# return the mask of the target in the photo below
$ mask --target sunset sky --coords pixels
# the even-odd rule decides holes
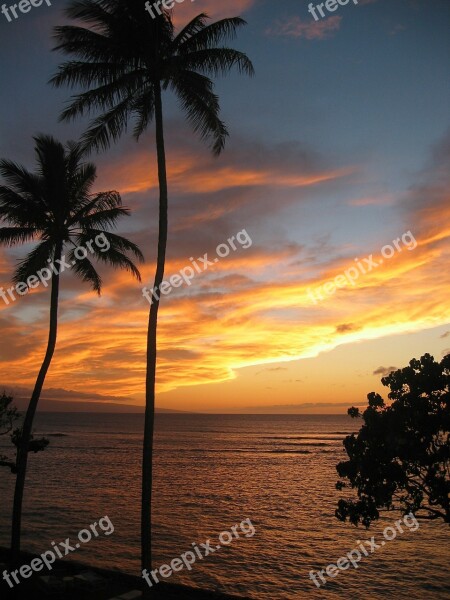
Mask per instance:
[[[257,70],[253,80],[236,75],[217,82],[223,117],[231,133],[224,153],[216,159],[191,131],[171,94],[164,96],[169,180],[170,226],[166,279],[190,264],[190,257],[216,256],[215,247],[245,229],[253,243],[248,249],[241,247],[163,299],[160,311],[158,380],[158,407],[211,412],[344,412],[350,404],[363,404],[368,391],[381,391],[380,376],[429,351],[437,360],[450,351],[450,129],[449,125],[450,7],[448,0],[364,0],[344,6],[315,23],[304,0],[197,0],[176,6],[175,21],[179,25],[203,10],[213,18],[241,15],[249,22],[233,45],[248,54]],[[141,285],[127,273],[100,268],[105,284],[101,298],[69,273],[63,275],[57,348],[42,398],[144,404],[146,330],[149,305],[142,294],[142,286],[152,287],[157,235],[157,184],[153,128],[137,143],[128,135],[106,153],[89,157],[98,165],[97,190],[117,189],[133,216],[120,222],[119,232],[139,244],[146,257]],[[64,0],[53,1],[9,23],[0,13],[1,82],[0,155],[34,169],[33,134],[50,133],[62,141],[79,138],[88,120],[59,125],[56,121],[70,94],[68,89],[54,91],[47,83],[64,57],[52,52],[51,27],[63,23]],[[47,343],[49,291],[42,287],[8,305],[0,299],[0,386],[25,397],[33,385]],[[316,302],[312,293],[371,256],[380,265]],[[19,247],[0,253],[0,287],[9,288],[15,263],[31,248]],[[382,248],[401,238],[391,259],[380,255]]]

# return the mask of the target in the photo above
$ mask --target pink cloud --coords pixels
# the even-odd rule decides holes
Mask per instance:
[[[317,22],[313,21],[307,22],[302,21],[298,15],[282,22],[277,22],[273,28],[266,32],[271,35],[294,37],[302,37],[311,40],[323,40],[330,36],[332,32],[339,29],[342,17],[338,16],[330,17]]]
[[[194,2],[189,2],[189,0],[185,0],[185,2],[178,5],[173,12],[173,19],[176,27],[182,27],[198,14],[205,13],[214,21],[225,18],[240,16],[254,4],[254,0],[227,0],[227,2],[213,2],[210,0],[197,0]]]
[[[350,200],[348,203],[349,206],[371,206],[369,205],[377,206],[381,206],[393,204],[396,200],[396,197],[392,194],[379,194],[381,195],[365,196],[361,197]]]

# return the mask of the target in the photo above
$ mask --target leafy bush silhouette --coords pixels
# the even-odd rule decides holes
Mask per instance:
[[[13,474],[17,473],[17,449],[20,445],[23,428],[19,427],[13,430],[14,424],[21,416],[17,409],[13,403],[13,398],[4,392],[0,397],[0,435],[6,435],[11,432],[11,442],[16,448],[16,457],[12,459],[5,455],[0,455],[0,466],[5,466],[9,468]],[[27,451],[36,453],[45,450],[49,443],[48,439],[44,437],[40,438],[35,438],[31,435]]]
[[[339,500],[335,516],[342,521],[348,520],[354,525],[361,523],[366,527],[379,518],[381,510],[400,510],[404,514],[413,512],[417,518],[440,519],[450,525],[450,354],[445,356],[439,364],[429,353],[419,359],[410,360],[409,366],[392,372],[381,380],[384,386],[391,388],[388,397],[393,402],[388,406],[378,393],[368,393],[368,408],[361,414],[358,408],[352,407],[347,413],[354,418],[362,417],[364,424],[358,433],[346,437],[343,443],[349,459],[338,464],[336,468],[341,480],[336,483],[337,489],[351,488],[356,490],[358,498],[343,498]]]

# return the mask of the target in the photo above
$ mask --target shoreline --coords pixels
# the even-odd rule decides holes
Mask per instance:
[[[36,573],[11,589],[2,577],[0,585],[1,597],[17,600],[46,600],[50,597],[54,600],[136,600],[148,598],[155,600],[250,600],[249,597],[232,595],[205,589],[176,584],[161,582],[150,588],[142,578],[125,572],[96,567],[92,567],[88,564],[76,561],[57,559],[54,564],[52,571]],[[9,573],[8,561],[9,553],[8,548],[0,547],[0,574],[6,569]],[[39,556],[28,552],[21,552],[22,559],[21,564],[29,564],[32,559]]]

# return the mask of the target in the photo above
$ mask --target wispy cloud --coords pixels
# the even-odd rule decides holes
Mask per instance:
[[[357,328],[356,324],[350,323],[343,323],[345,324],[341,324],[336,327],[336,333],[342,334],[351,332],[356,330]]]
[[[380,366],[375,370],[373,371],[373,375],[382,375],[383,377],[387,376],[392,372],[398,370],[397,367],[393,366],[387,367]]]
[[[394,194],[379,193],[379,195],[365,196],[356,198],[348,201],[348,206],[361,206],[359,207],[368,206],[386,206],[394,203],[397,199]]]
[[[304,38],[308,40],[323,40],[329,37],[340,28],[342,17],[338,16],[329,17],[320,21],[303,21],[299,16],[295,16],[281,21],[277,21],[273,27],[267,30],[267,35],[278,36],[283,36],[299,38]]]
[[[288,370],[287,368],[283,367],[273,367],[264,369],[263,370],[256,373],[254,374],[257,375],[258,375],[262,373],[273,372],[285,371]]]
[[[332,168],[325,166],[319,156],[297,143],[265,144],[256,139],[250,140],[242,139],[236,135],[219,162],[195,139],[186,142],[180,134],[170,136],[167,143],[170,148],[167,164],[171,192],[206,195],[238,187],[243,188],[268,186],[292,188],[306,187],[348,175],[355,171],[354,167]],[[119,155],[111,159],[100,171],[98,186],[110,185],[122,193],[134,193],[157,189],[157,175],[148,167],[156,163],[153,153],[147,151],[145,142],[142,147],[135,145],[131,150],[126,161]],[[173,123],[174,129],[178,123]]]
[[[402,24],[398,24],[391,28],[390,32],[388,33],[392,36],[398,35],[397,34],[402,32],[402,31],[406,30],[406,26]]]

